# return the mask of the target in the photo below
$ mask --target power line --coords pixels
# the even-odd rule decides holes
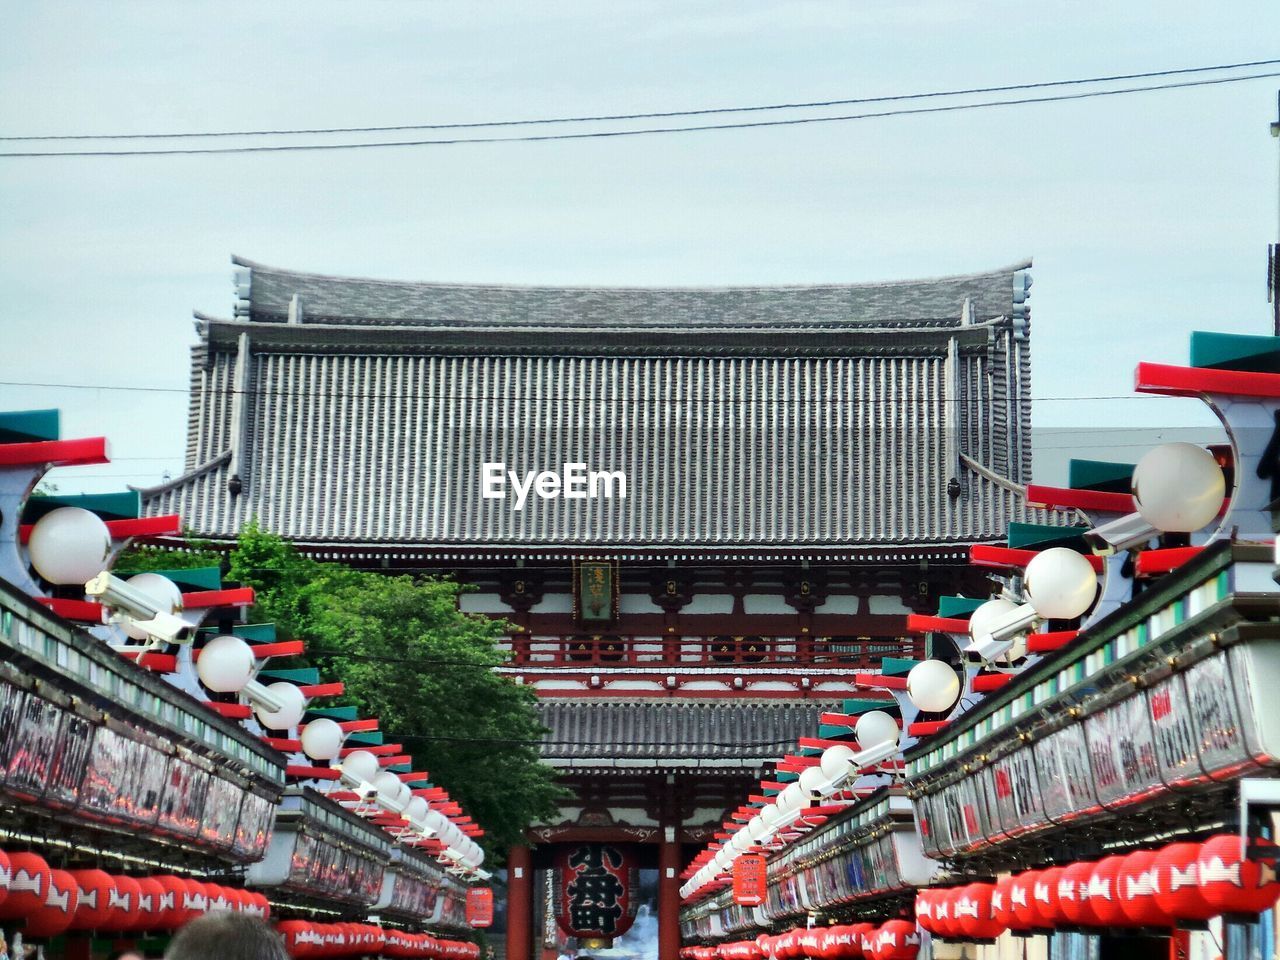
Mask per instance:
[[[642,120],[802,109],[810,109],[907,101],[1062,87],[1214,72],[1280,64],[1280,59],[1271,59],[1064,80],[965,88],[909,94],[697,109],[467,122],[267,129],[219,131],[158,132],[122,134],[0,135],[0,142],[174,139],[369,133],[511,127],[596,122]]]
[[[333,144],[318,143],[223,147],[181,147],[150,149],[59,151],[22,151],[0,152],[0,158],[99,158],[137,156],[164,156],[336,151],[366,149],[602,139],[855,121],[889,117],[946,113],[998,107],[1069,101],[1242,82],[1280,76],[1280,70],[1234,77],[1218,78],[1037,97],[981,101],[971,103],[831,116],[749,121],[723,124],[703,124],[585,132],[510,136],[469,137],[417,140],[369,141]]]

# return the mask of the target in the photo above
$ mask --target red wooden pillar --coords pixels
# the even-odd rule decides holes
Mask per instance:
[[[508,854],[508,889],[506,955],[507,960],[532,960],[534,885],[531,851],[528,846],[512,846]]]
[[[665,795],[663,799],[663,822],[659,853],[658,914],[658,960],[677,960],[681,944],[679,921],[681,883],[679,877],[682,868],[681,831],[681,814],[678,788],[674,775],[668,774],[665,780]]]

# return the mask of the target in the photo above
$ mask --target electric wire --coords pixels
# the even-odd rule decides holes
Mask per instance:
[[[60,151],[0,151],[0,158],[17,159],[46,158],[114,158],[136,156],[175,156],[347,151],[366,149],[546,142],[620,138],[845,122],[891,117],[925,115],[1044,103],[1063,102],[1141,93],[1236,83],[1280,76],[1280,70],[1238,76],[1034,97],[980,101],[970,103],[842,115],[747,121],[721,124],[700,124],[680,126],[666,126],[571,133],[408,140],[370,141],[331,144],[327,143],[252,145],[221,147],[184,147],[136,149]]]
[[[179,139],[369,133],[490,128],[654,119],[848,106],[1020,91],[1194,74],[1277,65],[1280,58],[1062,80],[963,88],[909,94],[777,103],[742,106],[504,120],[360,126],[344,126],[239,130],[98,134],[0,135],[0,142]]]

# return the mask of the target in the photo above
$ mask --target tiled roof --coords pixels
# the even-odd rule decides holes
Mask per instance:
[[[542,757],[552,762],[574,760],[749,760],[764,763],[794,749],[799,737],[815,735],[821,713],[837,708],[837,704],[809,701],[770,702],[726,701],[661,701],[639,702],[579,698],[555,700],[543,698],[536,704],[540,720],[550,730],[541,749]]]
[[[296,296],[304,323],[430,326],[468,324],[495,327],[746,327],[850,325],[879,326],[930,321],[953,323],[964,300],[970,300],[977,318],[1014,315],[1014,275],[1031,267],[1029,260],[998,270],[970,275],[894,282],[792,286],[671,288],[540,287],[480,284],[420,283],[329,276],[278,269],[238,257],[232,260],[249,272],[247,292],[236,306],[236,314],[257,321],[284,321]]]
[[[739,303],[767,304],[776,322],[786,313],[793,328],[781,333],[726,326],[747,316],[708,313],[723,291],[648,291],[663,296],[701,298],[700,321],[721,325],[715,335],[661,328],[690,312],[661,312],[643,290],[592,291],[592,308],[568,316],[562,329],[531,334],[500,310],[506,328],[455,333],[465,323],[500,319],[459,305],[450,331],[413,327],[210,320],[193,354],[187,474],[143,495],[148,513],[179,513],[198,535],[231,538],[251,516],[276,533],[313,545],[584,549],[865,548],[889,545],[943,545],[1000,539],[1011,520],[1041,520],[1001,478],[1024,482],[1030,469],[1029,350],[1026,321],[963,310],[966,289],[994,310],[997,286],[1009,311],[1018,268],[976,277],[897,284],[732,291]],[[478,288],[322,278],[254,267],[251,290],[277,308],[285,279],[335,312],[379,307],[397,323],[419,322],[417,305],[444,291],[483,289],[525,297],[529,288]],[[521,473],[576,463],[627,474],[627,499],[544,500],[533,495],[519,512],[511,501],[482,498],[482,463],[500,462]],[[867,309],[846,324],[892,317],[886,290],[907,297],[896,326],[837,331],[794,328],[837,316],[828,298],[838,289]],[[634,323],[642,306],[651,325],[643,336],[602,329],[588,339],[566,331],[589,315],[602,324],[605,303]],[[905,315],[934,310],[951,319],[919,323]],[[386,286],[400,292],[385,303],[370,293]],[[567,303],[563,289],[537,302]],[[227,489],[232,475],[241,478],[238,496]],[[957,497],[947,493],[950,478],[961,481]],[[988,474],[960,465],[965,456]]]

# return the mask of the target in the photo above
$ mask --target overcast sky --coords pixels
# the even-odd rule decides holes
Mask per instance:
[[[656,137],[266,155],[0,160],[0,408],[62,407],[66,435],[110,435],[116,463],[61,478],[63,490],[155,482],[182,462],[192,310],[231,313],[231,253],[298,270],[416,280],[641,285],[850,282],[980,271],[1034,256],[1033,333],[1037,429],[1208,424],[1193,401],[1060,399],[1129,394],[1136,361],[1183,362],[1190,329],[1269,333],[1263,253],[1277,233],[1277,142],[1269,136],[1280,78],[1204,88],[946,114]],[[873,0],[855,2],[505,3],[384,2],[362,3],[46,2],[9,4],[0,36],[0,134],[12,135],[249,129],[448,122],[663,110],[875,96],[1102,75],[1280,57],[1280,3],[1112,4]],[[1053,451],[1071,440],[1048,432],[1039,445]],[[27,386],[29,381],[93,385],[96,389]]]

